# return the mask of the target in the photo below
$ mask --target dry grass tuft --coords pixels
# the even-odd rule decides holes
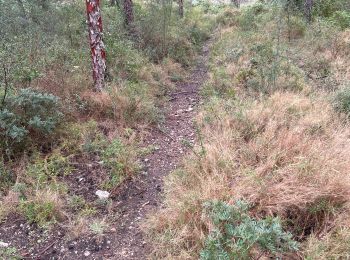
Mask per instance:
[[[100,118],[105,118],[110,116],[113,115],[113,103],[110,95],[106,92],[100,92],[100,93],[92,91],[86,91],[82,93],[81,98],[82,102],[86,103],[87,107],[85,108],[86,114],[87,117]]]
[[[244,199],[253,206],[250,213],[258,218],[269,216],[280,216],[286,229],[292,232],[295,238],[307,245],[310,239],[319,240],[328,236],[333,238],[332,232],[349,222],[348,212],[350,203],[350,144],[348,127],[337,120],[329,104],[321,98],[315,99],[296,94],[286,93],[276,93],[265,101],[242,104],[214,99],[199,116],[198,121],[203,130],[205,155],[200,158],[194,157],[185,161],[183,169],[172,174],[166,181],[166,207],[155,214],[148,222],[147,227],[155,243],[154,252],[155,257],[174,259],[195,259],[210,228],[208,223],[202,219],[202,206],[205,201],[217,199],[232,203],[238,199]]]

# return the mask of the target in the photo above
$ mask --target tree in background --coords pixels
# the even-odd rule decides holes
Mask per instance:
[[[240,7],[240,0],[231,0],[234,6],[238,8]]]
[[[27,19],[27,15],[26,11],[24,7],[23,1],[21,0],[17,0],[17,4],[20,11],[20,15],[22,19],[26,21]]]
[[[132,30],[134,19],[133,4],[132,0],[124,0],[123,4],[124,14],[124,22],[125,26],[128,30]]]
[[[184,0],[178,0],[179,10],[178,9],[179,15],[182,19],[184,15]]]
[[[304,7],[305,7],[304,11],[305,9],[305,17],[307,21],[308,22],[310,23],[312,19],[312,12],[313,4],[313,0],[305,0]]]
[[[101,13],[99,4],[99,0],[86,0],[89,35],[91,51],[93,70],[94,87],[96,91],[101,91],[104,86],[105,75],[106,69],[105,49],[102,38],[102,30],[103,32]]]

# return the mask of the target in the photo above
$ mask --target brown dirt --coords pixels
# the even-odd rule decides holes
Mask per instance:
[[[156,147],[155,151],[143,158],[143,172],[132,179],[125,182],[112,192],[112,202],[108,209],[95,205],[99,210],[99,217],[112,216],[112,219],[107,219],[109,226],[108,230],[101,236],[86,235],[75,239],[70,239],[66,237],[69,227],[58,225],[48,232],[34,225],[27,224],[24,218],[17,214],[10,215],[0,226],[0,241],[9,243],[11,247],[17,248],[19,259],[146,259],[151,247],[147,243],[141,230],[140,225],[148,213],[161,206],[161,197],[163,186],[163,178],[177,167],[188,150],[188,145],[184,145],[184,141],[188,143],[194,143],[196,136],[193,121],[199,101],[199,89],[207,77],[207,68],[210,40],[205,45],[195,67],[187,79],[178,83],[175,91],[170,94],[170,99],[165,110],[165,122],[152,129],[144,144],[145,147],[150,146]],[[92,176],[100,172],[98,164],[93,162],[85,167],[78,167],[77,174],[73,174],[72,180],[68,180],[69,193],[83,196],[89,203],[93,203],[96,187]],[[3,257],[0,250],[0,259]]]

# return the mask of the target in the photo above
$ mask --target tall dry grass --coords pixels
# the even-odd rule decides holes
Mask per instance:
[[[291,231],[296,239],[302,242],[302,256],[310,255],[315,259],[328,259],[346,255],[350,248],[348,243],[338,239],[338,232],[344,237],[349,237],[350,173],[350,134],[349,125],[338,119],[327,102],[323,97],[313,98],[286,92],[277,92],[266,100],[241,103],[219,99],[212,99],[203,112],[198,115],[198,123],[203,131],[204,147],[205,155],[199,158],[194,155],[185,161],[181,170],[176,171],[166,179],[165,196],[165,206],[150,218],[146,227],[154,245],[153,257],[157,259],[196,259],[210,227],[202,216],[204,201],[216,199],[231,203],[239,199],[244,199],[252,205],[250,214],[258,218],[269,216],[280,216],[285,229]],[[318,253],[318,246],[324,251]]]

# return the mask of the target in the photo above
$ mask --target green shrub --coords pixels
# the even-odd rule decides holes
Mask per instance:
[[[224,67],[219,67],[214,69],[213,70],[213,74],[211,82],[207,82],[202,90],[202,92],[205,96],[209,96],[216,95],[225,98],[233,98],[235,93],[230,78],[228,75]]]
[[[30,223],[35,223],[42,227],[47,227],[50,225],[62,220],[64,215],[63,212],[62,203],[59,198],[57,193],[47,190],[41,191],[37,190],[35,196],[27,200],[23,199],[20,201],[19,208],[20,210]]]
[[[333,105],[336,111],[337,110],[339,112],[344,113],[348,115],[350,115],[350,87],[346,87],[342,89],[341,89],[336,92],[334,97],[333,100]]]
[[[0,147],[8,151],[17,150],[24,150],[24,145],[31,141],[38,143],[44,143],[49,135],[53,133],[61,120],[63,115],[60,111],[59,102],[59,98],[53,95],[38,92],[31,89],[21,89],[17,95],[11,96],[6,99],[4,107],[0,112],[0,138],[1,136]]]
[[[40,225],[44,225],[48,222],[54,220],[53,211],[54,205],[51,203],[40,204],[33,202],[26,202],[28,203],[23,203],[21,204],[21,208],[30,223],[36,223]]]
[[[314,13],[315,14],[319,16],[328,18],[332,17],[335,12],[343,10],[350,7],[348,1],[349,0],[319,0],[315,2]]]
[[[115,139],[107,145],[101,152],[101,157],[105,166],[109,169],[109,177],[103,185],[103,188],[110,189],[121,183],[126,177],[131,175],[138,171],[139,167],[136,157],[137,155],[135,150],[133,147],[124,145],[119,139]]]
[[[331,22],[338,27],[339,27],[343,30],[350,28],[350,12],[348,11],[336,11],[331,18]]]
[[[54,178],[58,176],[64,176],[69,174],[73,171],[73,167],[69,163],[68,157],[63,156],[59,150],[55,150],[50,154],[46,156],[39,156],[41,155],[31,156],[33,157],[31,161],[27,166],[26,171],[27,176],[31,178],[35,183],[38,188],[44,188],[48,186],[52,180]],[[56,182],[52,182],[53,185],[60,185]],[[64,187],[61,188],[64,189]]]
[[[267,12],[268,10],[265,4],[261,3],[257,3],[253,5],[246,8],[241,14],[238,19],[240,27],[245,31],[248,31],[257,29],[258,27],[259,20],[263,14]]]
[[[239,24],[240,28],[244,31],[248,31],[257,29],[258,26],[256,21],[256,17],[253,13],[253,12],[246,11],[242,13],[242,14],[238,19]]]
[[[238,10],[234,9],[227,9],[217,15],[216,21],[217,23],[230,26],[238,25],[238,18],[240,14],[240,13]]]
[[[291,39],[298,39],[304,37],[306,30],[306,25],[304,21],[299,17],[295,16],[291,16],[288,22],[288,34]]]
[[[205,246],[200,254],[201,260],[206,260],[217,259],[221,260],[228,259],[250,259],[253,249],[258,248],[273,255],[292,250],[297,250],[298,244],[292,239],[292,235],[283,231],[279,218],[254,219],[248,215],[249,205],[242,201],[237,201],[233,206],[221,201],[211,201],[204,204],[204,215],[209,218],[214,227],[209,234],[205,242]]]
[[[191,40],[194,45],[198,46],[206,40],[209,39],[210,35],[209,35],[208,31],[207,31],[199,26],[197,23],[196,23],[189,27],[189,33]]]
[[[2,159],[0,157],[0,198],[4,193],[8,192],[7,191],[15,181],[15,176],[6,168]]]
[[[15,247],[7,247],[3,248],[0,248],[0,259],[17,260],[23,259],[22,258],[18,251]]]

